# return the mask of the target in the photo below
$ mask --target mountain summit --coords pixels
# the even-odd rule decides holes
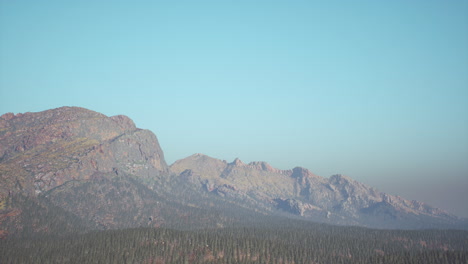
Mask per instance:
[[[201,154],[196,154],[177,161],[168,168],[156,136],[151,131],[137,128],[129,117],[121,115],[109,117],[93,111],[77,107],[62,107],[41,112],[18,114],[7,113],[0,117],[0,236],[30,232],[58,232],[145,226],[157,227],[162,226],[181,228],[218,227],[234,223],[243,223],[264,217],[287,217],[336,224],[386,228],[412,228],[453,227],[460,222],[456,217],[426,204],[383,193],[343,175],[335,175],[329,178],[320,177],[306,169],[298,167],[290,170],[279,170],[264,162],[252,162],[247,164],[238,159],[230,163]]]
[[[168,171],[164,156],[156,137],[151,131],[138,129],[130,118],[122,115],[109,117],[99,113],[82,108],[74,107],[63,107],[36,113],[14,114],[8,113],[0,116],[0,168],[1,178],[0,197],[4,197],[9,193],[21,191],[30,194],[40,194],[73,180],[87,180],[97,173],[125,173],[137,175],[143,177],[156,177]]]

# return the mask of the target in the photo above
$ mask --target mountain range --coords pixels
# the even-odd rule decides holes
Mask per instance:
[[[0,237],[30,233],[79,231],[122,228],[143,226],[187,228],[208,227],[212,228],[258,221],[273,221],[277,219],[296,219],[342,225],[352,225],[377,228],[408,229],[431,228],[466,228],[466,220],[418,201],[411,201],[398,196],[386,194],[343,175],[334,175],[328,178],[317,176],[307,169],[299,167],[288,170],[279,170],[264,162],[253,162],[246,164],[239,159],[229,162],[200,154],[195,154],[168,166],[157,138],[151,131],[137,128],[130,118],[122,115],[109,117],[87,109],[76,107],[62,107],[41,112],[18,114],[8,113],[0,116]]]

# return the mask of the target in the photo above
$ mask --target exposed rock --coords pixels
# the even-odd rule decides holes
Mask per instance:
[[[424,227],[424,222],[431,226],[435,223],[443,223],[450,224],[456,222],[457,218],[440,209],[435,208],[419,202],[406,200],[400,197],[385,194],[343,175],[338,174],[326,179],[316,175],[304,168],[298,167],[291,170],[281,170],[273,168],[265,162],[252,162],[247,165],[236,158],[231,164],[201,154],[197,154],[178,161],[171,165],[171,170],[186,177],[187,173],[185,170],[190,169],[192,182],[199,185],[203,190],[223,196],[237,197],[246,200],[254,200],[265,204],[271,204],[288,212],[318,221],[342,224],[362,225],[376,227],[401,227],[405,225],[413,227],[419,225]],[[226,190],[226,186],[232,187]]]
[[[298,215],[303,216],[305,210],[304,206],[302,202],[295,199],[284,199],[278,198],[274,200],[277,204],[277,206],[278,208],[291,213],[294,214]]]
[[[254,169],[266,171],[271,172],[278,172],[280,171],[274,168],[269,164],[265,162],[252,162],[247,165],[254,168]]]
[[[8,113],[6,113],[1,116],[0,117],[2,119],[6,121],[10,120],[15,117],[15,114],[10,112]]]
[[[95,172],[107,173],[112,172],[116,173],[120,172],[143,177],[155,177],[168,171],[163,154],[156,137],[153,133],[147,130],[137,129],[131,119],[125,116],[108,117],[102,114],[81,108],[73,107],[62,107],[46,111],[13,116],[8,114],[2,116],[0,135],[0,197],[6,197],[8,193],[20,191],[32,195],[36,195],[61,185],[72,180],[88,180]]]
[[[231,164],[230,162],[230,165],[239,166],[243,166],[245,165],[240,159],[236,158]]]
[[[119,115],[115,116],[109,117],[113,120],[123,129],[127,131],[131,131],[136,129],[136,127],[133,121],[128,117],[124,115]]]
[[[0,117],[0,206],[11,200],[27,201],[44,207],[45,212],[52,211],[62,219],[81,219],[80,225],[89,228],[110,228],[146,225],[149,214],[152,218],[151,225],[159,225],[163,219],[157,217],[162,204],[154,200],[155,194],[137,181],[155,180],[168,174],[168,167],[156,137],[151,131],[138,129],[130,118],[122,115],[108,117],[102,114],[82,108],[74,107],[63,107],[36,113],[15,114],[9,113]],[[0,232],[4,227],[14,233],[22,230],[24,225],[30,222],[22,209],[13,207],[0,210]],[[33,230],[37,231],[55,230],[45,221],[42,226]],[[23,202],[17,202],[15,206],[22,206]],[[10,212],[22,212],[15,215]],[[33,216],[40,218],[42,214]]]

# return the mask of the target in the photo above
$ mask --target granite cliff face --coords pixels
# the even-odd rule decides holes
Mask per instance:
[[[1,182],[0,197],[5,197],[10,192],[25,192],[29,194],[39,194],[50,190],[72,180],[88,180],[96,173],[123,173],[135,175],[141,177],[156,177],[168,171],[164,156],[156,137],[151,131],[138,129],[130,118],[123,116],[117,116],[109,117],[86,109],[74,107],[64,107],[37,113],[14,114],[5,114],[0,117],[0,177]]]
[[[36,202],[33,198],[46,199],[45,203],[62,209],[94,225],[112,227],[116,227],[126,224],[118,220],[119,210],[131,206],[132,210],[141,211],[146,206],[149,195],[137,188],[130,180],[134,178],[156,180],[169,172],[156,136],[151,131],[138,129],[130,118],[123,116],[108,117],[102,114],[78,107],[62,107],[42,112],[19,114],[5,114],[0,117],[0,197],[2,213],[0,220],[20,221],[22,208],[13,206],[7,211],[5,204],[20,195]],[[17,219],[4,217],[14,211]],[[126,192],[129,197],[118,197],[119,192]],[[101,202],[93,207],[89,204],[92,200]],[[89,215],[95,210],[94,216]],[[116,200],[111,201],[110,196]],[[141,217],[147,221],[147,217]]]
[[[360,225],[373,227],[398,228],[438,227],[447,224],[455,223],[458,218],[446,212],[417,201],[410,201],[397,196],[388,195],[343,175],[334,175],[329,178],[324,178],[316,175],[304,168],[297,167],[291,170],[278,170],[263,162],[254,162],[246,164],[237,159],[230,163],[212,158],[202,154],[196,154],[176,162],[170,167],[173,172],[178,173],[207,192],[236,199],[256,201],[261,204],[276,206],[278,209],[316,221],[349,225]]]

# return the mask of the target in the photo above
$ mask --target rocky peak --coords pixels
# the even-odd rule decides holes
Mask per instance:
[[[210,156],[200,153],[196,153],[192,155],[182,159],[176,161],[170,166],[174,169],[175,169],[181,166],[185,166],[189,164],[195,165],[197,166],[202,165],[209,166],[214,165],[218,166],[222,164],[226,165],[227,163],[218,159],[210,157]],[[183,170],[179,172],[177,173],[179,173],[183,171]]]
[[[34,148],[41,145],[53,144],[54,142],[62,140],[71,141],[81,138],[86,138],[100,141],[105,140],[109,140],[122,134],[136,129],[133,123],[129,118],[117,117],[113,119],[101,114],[87,109],[76,107],[62,107],[41,112],[18,114],[13,116],[10,114],[3,115],[2,121],[0,125],[2,129],[0,133],[0,155],[10,155],[15,152],[23,152]]]
[[[266,162],[250,162],[248,165],[248,166],[253,168],[259,170],[270,172],[277,172],[278,170],[274,168],[269,164]]]
[[[13,113],[9,112],[10,113],[6,113],[0,116],[0,119],[7,121],[12,119],[17,116]],[[17,114],[21,116],[23,114]]]
[[[312,174],[308,169],[300,167],[297,167],[293,168],[291,176],[293,178],[301,178],[306,177],[312,175]]]
[[[245,166],[245,164],[238,158],[237,158],[231,163],[230,164],[230,165],[239,166]]]
[[[196,153],[188,157],[194,159],[208,157],[207,155],[200,153]]]
[[[149,130],[137,129],[132,120],[125,116],[108,117],[102,114],[87,109],[76,107],[62,107],[41,112],[20,114],[6,114],[1,117],[0,144],[0,173],[6,184],[0,183],[0,194],[17,188],[27,190],[27,193],[40,193],[51,189],[72,180],[83,180],[90,179],[96,172],[117,174],[122,173],[138,176],[151,177],[164,173],[168,170],[163,154],[156,136]],[[17,180],[7,179],[10,174],[15,176]]]
[[[312,182],[316,184],[320,183],[326,180],[322,177],[316,175],[309,170],[305,168],[300,167],[296,167],[291,170],[288,171],[288,175],[289,174],[291,178],[295,179],[295,181],[304,185],[308,182]]]
[[[124,115],[118,115],[110,117],[113,120],[123,129],[127,131],[131,131],[136,129],[136,126],[133,121],[128,117]]]
[[[197,153],[188,157],[176,161],[170,166],[170,170],[174,173],[179,174],[183,172],[187,169],[191,169],[193,173],[199,175],[203,175],[209,178],[215,178],[221,174],[223,170],[227,167],[227,163],[224,161],[210,157],[204,154]]]

